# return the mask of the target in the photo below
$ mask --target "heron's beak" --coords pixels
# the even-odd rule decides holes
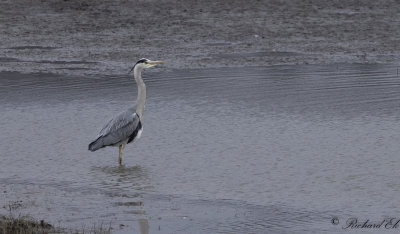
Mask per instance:
[[[154,66],[160,64],[165,64],[165,62],[163,61],[149,61],[146,63]]]

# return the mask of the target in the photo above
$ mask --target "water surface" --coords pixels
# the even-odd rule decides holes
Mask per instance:
[[[322,66],[284,66],[163,71],[161,68],[145,71],[144,77],[149,91],[144,118],[144,131],[141,140],[126,147],[121,168],[117,165],[118,148],[108,148],[92,153],[87,150],[87,146],[108,119],[135,102],[136,89],[133,79],[126,77],[80,77],[40,74],[0,73],[0,136],[2,205],[22,200],[20,211],[55,224],[78,228],[98,224],[111,225],[116,233],[255,233],[341,233],[343,228],[330,224],[333,215],[344,222],[351,217],[375,220],[398,215],[400,211],[398,172],[399,165],[398,158],[400,134],[399,118],[400,81],[394,65],[334,65]]]

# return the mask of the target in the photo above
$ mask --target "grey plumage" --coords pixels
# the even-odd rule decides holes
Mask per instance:
[[[138,89],[137,101],[135,106],[119,114],[108,122],[103,128],[95,140],[89,144],[88,148],[91,152],[107,146],[119,146],[119,164],[122,164],[122,152],[126,144],[131,142],[140,137],[142,130],[142,119],[146,98],[146,87],[141,77],[142,70],[165,62],[160,61],[151,61],[147,59],[140,59],[132,69],[134,72],[134,76]]]
[[[135,112],[135,108],[131,108],[126,111],[122,112],[118,115],[109,121],[100,132],[96,140],[89,144],[89,151],[95,151],[106,146],[112,146],[122,144],[127,144],[129,140],[130,136],[136,132],[141,130],[141,126],[140,119]],[[140,129],[137,128],[140,124]]]

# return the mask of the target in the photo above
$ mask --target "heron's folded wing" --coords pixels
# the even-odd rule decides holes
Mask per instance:
[[[99,137],[102,141],[103,146],[113,145],[128,139],[130,135],[134,132],[137,127],[139,123],[139,118],[136,113],[128,112],[123,112],[108,122],[106,126],[100,131]]]

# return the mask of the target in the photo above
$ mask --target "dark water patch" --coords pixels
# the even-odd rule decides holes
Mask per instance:
[[[269,51],[265,52],[258,52],[246,53],[226,54],[221,54],[213,55],[213,57],[222,58],[241,58],[264,57],[285,57],[300,56],[304,54],[302,54],[293,52],[277,51]]]
[[[228,46],[232,44],[233,43],[225,42],[214,42],[210,43],[206,43],[203,45],[208,46]]]
[[[116,78],[111,77],[104,79],[100,79],[96,77],[89,78],[74,76],[66,76],[44,73],[22,74],[14,72],[4,72],[0,74],[0,88],[3,95],[2,99],[4,103],[13,104],[17,103],[26,104],[30,104],[33,102],[45,104],[50,104],[63,103],[75,100],[82,100],[88,98],[98,99],[100,94],[103,93],[107,95],[109,88],[116,82]],[[126,78],[124,79],[119,79],[119,81],[127,82],[130,79]],[[47,98],[50,96],[52,97],[51,99]]]
[[[117,206],[143,206],[143,202],[139,201],[140,202],[118,202],[114,204]]]
[[[159,85],[162,93],[165,88],[172,95],[185,93],[187,97],[199,98],[211,102],[227,101],[239,105],[244,102],[248,107],[263,107],[264,111],[279,112],[288,112],[302,114],[327,114],[333,116],[340,114],[358,115],[364,111],[374,115],[376,108],[383,109],[387,113],[396,112],[396,108],[391,108],[399,99],[400,84],[394,67],[390,67],[371,65],[333,65],[331,66],[279,66],[266,68],[238,69],[228,69],[232,72],[223,69],[178,71],[172,74],[164,74],[154,86]],[[182,87],[179,93],[175,92],[173,87]]]
[[[8,49],[19,50],[28,50],[33,49],[48,50],[52,50],[61,48],[63,47],[58,47],[42,46],[17,46],[13,47],[9,47]]]
[[[313,66],[281,66],[262,68],[205,69],[181,70],[169,72],[145,72],[143,75],[148,87],[149,99],[164,100],[173,99],[184,95],[186,99],[199,100],[215,104],[224,102],[237,103],[237,107],[244,103],[249,107],[263,107],[265,111],[276,112],[286,112],[310,115],[317,113],[332,116],[346,114],[356,116],[363,112],[376,115],[376,109],[380,110],[379,114],[396,112],[397,108],[391,108],[399,99],[400,85],[395,66],[367,65],[343,65]],[[66,77],[48,74],[34,74],[24,75],[16,73],[1,73],[1,84],[4,101],[21,103],[41,100],[48,103],[53,103],[85,99],[94,101],[100,98],[106,98],[111,102],[125,102],[134,101],[137,88],[131,76],[86,77],[70,76]],[[49,95],[54,97],[48,100]],[[29,99],[24,98],[29,95]]]
[[[40,63],[57,64],[62,64],[66,65],[71,64],[85,64],[83,65],[92,64],[96,64],[99,62],[87,61],[62,61],[58,60],[60,61],[54,60],[41,60],[37,61],[30,61],[36,63]]]
[[[21,60],[16,58],[6,57],[0,57],[0,62],[20,62]]]
[[[53,69],[60,70],[71,70],[75,71],[82,70],[94,70],[90,68],[75,67],[65,67],[63,68],[55,68]]]

